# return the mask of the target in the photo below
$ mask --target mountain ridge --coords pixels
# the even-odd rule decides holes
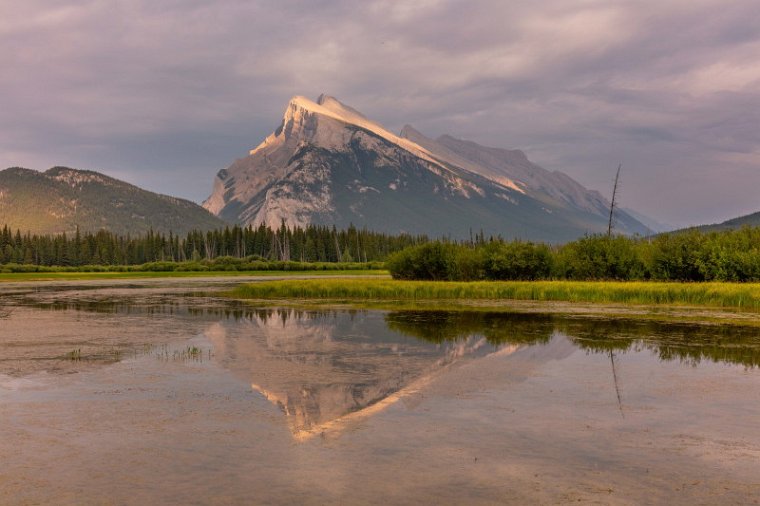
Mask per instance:
[[[674,233],[682,232],[692,230],[698,230],[705,233],[735,230],[745,227],[760,227],[760,211],[729,219],[719,223],[699,225],[671,231]]]
[[[82,231],[94,232],[103,229],[122,234],[141,234],[153,230],[157,232],[183,234],[193,229],[208,230],[223,227],[225,223],[196,204],[188,200],[151,192],[128,183],[95,171],[56,166],[43,172],[20,167],[13,167],[0,171],[0,223],[22,231],[41,234],[71,232],[78,228]]]

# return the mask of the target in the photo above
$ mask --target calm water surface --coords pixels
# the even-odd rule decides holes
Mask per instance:
[[[751,328],[646,323],[622,320],[472,312],[351,311],[341,309],[309,311],[254,307],[196,292],[230,281],[164,281],[1,285],[0,299],[0,504],[327,504],[524,504],[528,503],[659,504],[751,504],[760,502],[760,331]]]

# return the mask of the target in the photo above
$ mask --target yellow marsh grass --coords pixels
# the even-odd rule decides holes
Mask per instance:
[[[645,305],[685,305],[760,310],[760,283],[672,283],[650,282],[582,282],[560,281],[518,282],[452,282],[355,279],[318,279],[314,280],[290,280],[261,282],[243,285],[229,293],[233,297],[255,299],[303,299],[364,300],[444,300],[471,299],[551,301],[640,304]]]

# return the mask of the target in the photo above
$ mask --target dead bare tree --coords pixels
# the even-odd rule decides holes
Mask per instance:
[[[338,262],[342,262],[342,253],[341,251],[337,233],[334,234],[336,249]]]
[[[204,238],[204,247],[207,259],[212,259],[215,257],[216,245],[215,241],[211,232],[207,232],[206,236]]]
[[[608,237],[611,237],[613,227],[614,211],[616,207],[616,200],[619,184],[619,178],[622,165],[623,164],[619,164],[616,174],[614,182],[612,197],[610,205],[610,210],[608,226]]]

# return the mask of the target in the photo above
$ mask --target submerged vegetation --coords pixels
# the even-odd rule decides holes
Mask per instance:
[[[588,236],[558,247],[521,241],[507,242],[497,240],[475,243],[451,243],[438,241],[412,246],[390,256],[386,264],[394,279],[467,281],[474,280],[545,280],[550,279],[571,280],[666,281],[720,281],[737,282],[760,281],[760,228],[745,228],[740,230],[709,233],[705,234],[695,230],[671,234],[664,234],[651,238],[633,238],[621,236]]]
[[[682,305],[724,308],[736,308],[754,311],[760,310],[760,283],[677,283],[653,282],[504,281],[484,281],[468,282],[446,281],[410,281],[367,279],[315,279],[311,280],[288,280],[260,282],[243,285],[228,293],[232,297],[246,299],[326,299],[334,301],[363,301],[382,300],[405,301],[426,301],[435,300],[455,302],[462,299],[491,300],[561,301],[565,302],[658,305]]]

